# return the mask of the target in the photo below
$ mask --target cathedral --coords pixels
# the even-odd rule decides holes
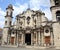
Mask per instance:
[[[51,5],[50,9],[52,14],[52,19],[50,22],[46,16],[45,18],[45,13],[40,10],[35,10],[37,11],[32,10],[29,8],[25,11],[24,11],[21,13],[16,15],[15,25],[14,23],[12,26],[13,12],[14,10],[12,5],[10,3],[6,9],[5,22],[4,28],[3,29],[2,44],[3,45],[10,45],[15,46],[13,45],[20,46],[28,46],[26,45],[33,46],[56,46],[54,47],[59,46],[60,46],[60,0],[50,0]]]

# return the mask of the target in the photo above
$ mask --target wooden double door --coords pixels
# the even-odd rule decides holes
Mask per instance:
[[[45,44],[49,44],[49,46],[51,42],[50,41],[51,37],[50,39],[50,36],[45,36],[44,41],[45,39]]]
[[[14,42],[14,37],[11,37],[11,43],[13,46]]]

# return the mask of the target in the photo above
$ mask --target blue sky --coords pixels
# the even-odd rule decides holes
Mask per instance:
[[[0,0],[0,27],[3,28],[4,26],[4,22],[5,18],[4,18],[6,10],[6,7],[10,4],[12,4],[14,9],[13,18],[14,16],[13,21],[14,23],[15,20],[15,16],[20,13],[21,13],[27,9],[29,7],[31,8],[29,9],[36,10],[40,10],[45,13],[45,15],[49,20],[53,19],[51,18],[50,5],[50,0]]]

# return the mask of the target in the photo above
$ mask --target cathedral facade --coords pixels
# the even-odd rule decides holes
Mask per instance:
[[[12,20],[13,16],[12,18],[13,10],[14,10],[12,5],[11,4],[9,5],[8,6],[6,9],[5,24],[3,31],[2,44],[3,45],[10,45],[23,46],[24,44],[24,46],[28,45],[37,46],[60,46],[60,29],[59,31],[60,27],[60,5],[59,0],[50,0],[51,4],[51,7],[50,7],[52,15],[52,21],[50,21],[46,18],[48,17],[45,17],[45,13],[41,12],[43,11],[37,10],[35,11],[30,9],[29,7],[26,11],[25,11],[21,13],[16,16],[16,20],[14,25],[12,25]]]

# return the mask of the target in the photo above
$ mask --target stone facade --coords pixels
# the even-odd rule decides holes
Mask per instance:
[[[3,30],[4,29],[0,28],[0,46],[2,43],[2,34]]]
[[[51,9],[50,7],[52,14],[52,18],[53,26],[52,24],[53,28],[54,38],[54,45],[56,46],[60,46],[60,42],[59,44],[60,40],[60,29],[59,31],[60,27],[60,2],[59,4],[60,0],[50,0],[51,2]]]
[[[13,6],[11,5],[8,6],[7,11],[5,18],[6,19],[5,22],[5,26],[3,32],[2,46],[3,45],[10,45],[23,46],[24,44],[24,46],[28,45],[39,46],[60,46],[60,33],[59,35],[60,31],[59,29],[60,27],[60,23],[59,19],[60,20],[58,11],[57,14],[58,15],[56,19],[56,13],[55,12],[59,10],[60,10],[59,8],[60,8],[59,6],[55,6],[55,2],[54,4],[55,1],[54,0],[50,0],[51,4],[51,9],[50,7],[52,14],[52,21],[50,21],[45,17],[45,13],[41,12],[43,11],[37,10],[35,11],[30,9],[29,7],[25,12],[24,10],[24,12],[19,14],[16,16],[16,20],[14,25],[11,24],[12,20]]]

